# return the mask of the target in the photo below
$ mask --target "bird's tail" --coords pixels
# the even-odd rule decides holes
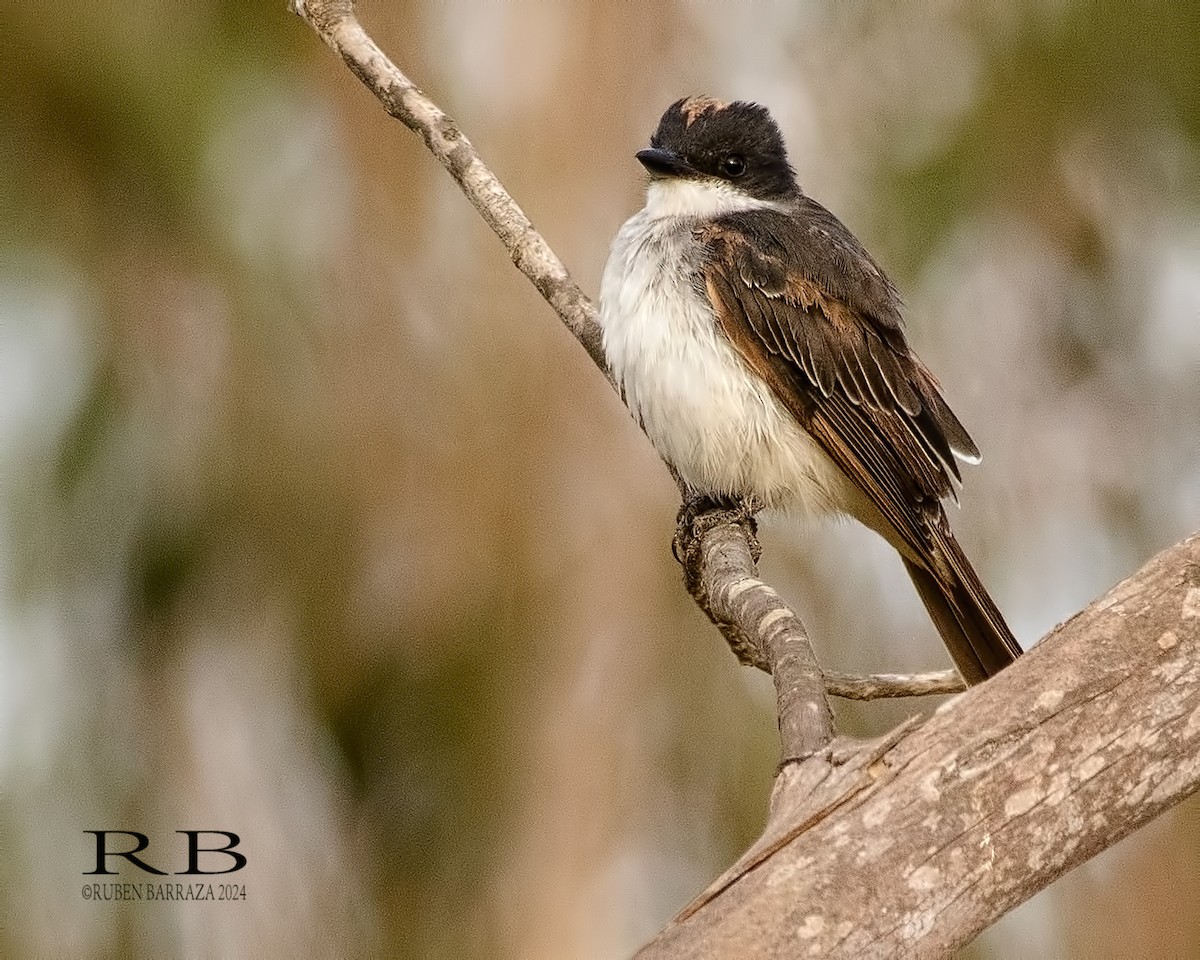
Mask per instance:
[[[946,575],[940,576],[905,558],[905,565],[918,593],[941,636],[958,670],[968,685],[980,683],[994,675],[1021,655],[1022,650],[953,535],[946,533],[937,536],[936,552]]]

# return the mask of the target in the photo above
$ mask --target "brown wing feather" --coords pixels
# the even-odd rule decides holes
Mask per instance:
[[[977,460],[976,445],[941,396],[937,381],[903,341],[896,292],[858,243],[823,207],[804,211],[820,226],[797,243],[797,221],[784,217],[772,231],[772,218],[757,211],[752,220],[730,215],[697,233],[707,253],[700,276],[724,334],[749,366],[772,387],[773,392],[871,502],[907,549],[906,566],[967,682],[978,682],[1003,667],[1021,650],[950,532],[940,500],[954,495],[953,481],[960,478],[955,455]],[[811,247],[832,244],[823,257]],[[823,275],[832,259],[838,269],[828,277]]]
[[[957,446],[974,455],[975,446],[938,394],[936,382],[908,349],[896,326],[881,329],[826,292],[815,280],[786,270],[783,248],[775,257],[727,220],[704,230],[702,239],[711,253],[702,268],[705,287],[723,330],[750,366],[771,383],[777,395],[891,523],[916,556],[932,564],[925,538],[912,514],[914,505],[922,505],[928,520],[938,515],[940,499],[953,495],[952,479],[959,477],[949,434]]]

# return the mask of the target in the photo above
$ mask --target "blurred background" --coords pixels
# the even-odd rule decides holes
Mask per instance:
[[[684,592],[669,549],[677,491],[614,395],[437,164],[280,1],[144,0],[130,4],[0,0],[5,87],[0,172],[0,954],[12,957],[233,957],[610,958],[628,955],[737,855],[761,827],[778,752],[769,681],[739,666]],[[986,455],[968,475],[956,529],[1026,646],[1200,522],[1200,10],[1195,3],[965,2],[834,4],[393,2],[360,6],[372,35],[463,127],[584,287],[594,294],[611,234],[642,203],[637,151],[671,99],[698,92],[765,102],[783,126],[802,185],[850,225],[902,288],[912,339]],[[1187,802],[1022,906],[962,953],[967,958],[1152,958],[1200,956],[1200,802]],[[942,647],[891,550],[860,529],[766,524],[763,570],[804,617],[829,668],[896,671],[946,666]],[[214,828],[241,835],[247,903],[86,903],[91,829],[138,829],[153,838],[148,857],[179,864],[175,830]],[[868,736],[933,702],[839,707],[842,730]]]

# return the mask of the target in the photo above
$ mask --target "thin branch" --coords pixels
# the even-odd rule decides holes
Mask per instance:
[[[698,604],[723,633],[729,645],[742,662],[760,668],[771,674],[776,688],[782,757],[785,762],[813,755],[833,739],[832,716],[825,693],[824,678],[804,626],[774,590],[758,577],[756,566],[759,550],[753,517],[746,509],[717,508],[693,500],[686,503],[680,515],[673,549],[685,567],[685,585]]]
[[[485,165],[458,125],[385,56],[356,19],[352,0],[291,0],[290,9],[308,23],[382,103],[388,113],[421,137],[432,154],[444,166],[504,246],[517,268],[533,283],[612,385],[613,381],[604,356],[595,306],[572,279],[569,272],[493,172]]]
[[[825,689],[830,696],[861,701],[890,698],[897,698],[960,693],[967,688],[956,671],[951,669],[914,674],[877,674],[862,676],[833,672],[824,672]]]

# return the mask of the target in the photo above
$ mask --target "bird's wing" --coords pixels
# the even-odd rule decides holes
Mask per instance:
[[[956,457],[977,462],[978,449],[939,393],[938,382],[904,342],[895,289],[845,227],[812,201],[801,217],[758,211],[749,215],[728,215],[695,231],[703,253],[698,282],[711,301],[721,330],[749,367],[770,384],[777,397],[857,487],[861,489],[912,552],[912,557],[933,572],[942,566],[930,527],[947,530],[940,501],[954,494],[953,480],[959,479]]]

